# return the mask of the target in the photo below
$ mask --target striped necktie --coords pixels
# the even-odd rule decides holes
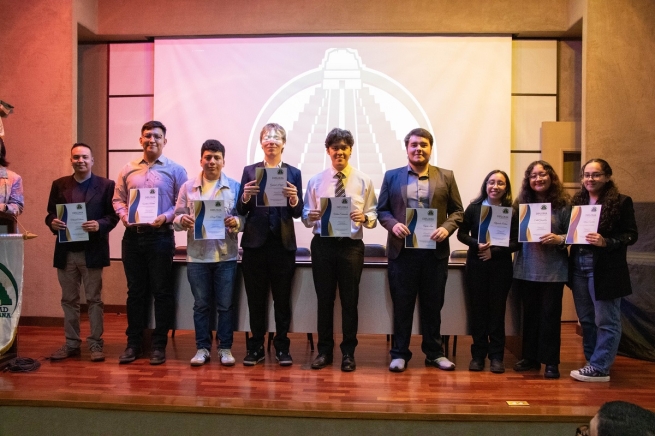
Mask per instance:
[[[337,180],[335,187],[335,197],[344,197],[345,195],[345,188],[343,182],[344,174],[341,172],[339,172],[334,176]]]

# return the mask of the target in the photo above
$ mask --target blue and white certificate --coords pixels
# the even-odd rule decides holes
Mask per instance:
[[[586,235],[590,233],[597,233],[599,221],[602,205],[581,205],[579,206],[573,206],[566,239],[566,244],[589,244],[586,240]]]
[[[478,243],[483,244],[488,242],[493,246],[499,246],[508,247],[509,243],[512,217],[512,208],[509,206],[493,206],[481,205],[478,239]]]
[[[407,208],[406,213],[406,225],[411,233],[405,239],[405,248],[432,249],[436,249],[436,241],[431,239],[431,235],[437,228],[437,209],[423,208]]]
[[[533,203],[529,204],[519,204],[519,242],[540,242],[540,237],[547,234],[551,233],[551,203]]]
[[[218,239],[225,240],[225,209],[223,200],[194,200],[194,216],[195,220],[194,229],[194,240],[213,240]]]
[[[57,218],[66,224],[66,228],[58,231],[58,242],[63,243],[68,242],[87,241],[89,240],[89,234],[82,229],[82,224],[87,221],[86,207],[85,203],[70,203],[66,204],[57,204],[56,206]]]
[[[257,201],[257,206],[272,207],[282,207],[287,206],[288,202],[287,198],[284,195],[283,190],[287,185],[287,179],[286,168],[269,168],[257,167],[255,175],[260,191],[263,200],[260,205],[260,199],[258,194]]]
[[[133,224],[149,224],[155,221],[158,215],[158,188],[139,188],[137,189],[130,189],[128,207],[128,223]]]
[[[327,198],[320,198],[321,224],[321,237],[351,237],[351,220],[350,216],[351,208],[351,197],[329,197]]]

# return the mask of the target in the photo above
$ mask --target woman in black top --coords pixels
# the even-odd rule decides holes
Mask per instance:
[[[589,245],[573,244],[571,248],[569,275],[569,285],[572,289],[577,314],[582,328],[584,353],[588,364],[580,369],[571,371],[571,377],[580,381],[599,382],[609,382],[609,371],[617,353],[621,334],[621,319],[620,306],[621,298],[632,293],[627,262],[627,246],[635,243],[638,236],[632,199],[619,193],[618,189],[611,178],[613,170],[604,159],[591,159],[581,169],[581,187],[572,200],[572,205],[601,205],[598,233],[588,233],[585,238]]]
[[[493,170],[485,177],[479,196],[471,202],[464,214],[464,219],[458,230],[458,239],[469,247],[465,272],[466,286],[470,303],[470,326],[473,342],[471,349],[472,359],[469,366],[469,371],[480,371],[484,369],[486,356],[490,359],[490,371],[496,373],[503,373],[505,369],[503,361],[505,340],[505,312],[507,296],[512,283],[512,260],[511,253],[520,247],[517,241],[518,229],[518,218],[512,215],[509,247],[491,246],[489,242],[482,244],[478,242],[479,223],[482,206],[504,206],[508,213],[512,213],[512,198],[510,181],[506,173],[500,170]]]

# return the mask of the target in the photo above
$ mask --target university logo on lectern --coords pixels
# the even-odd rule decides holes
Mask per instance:
[[[0,318],[11,318],[17,307],[18,297],[17,291],[18,287],[14,277],[9,270],[4,264],[0,263]]]

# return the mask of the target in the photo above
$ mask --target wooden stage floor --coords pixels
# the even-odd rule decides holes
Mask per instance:
[[[459,337],[454,372],[446,372],[424,366],[419,336],[413,338],[414,357],[405,373],[396,374],[388,371],[388,345],[384,335],[361,335],[356,354],[357,371],[343,374],[339,369],[340,353],[335,354],[335,366],[316,371],[308,367],[317,352],[311,352],[305,334],[291,334],[291,351],[295,365],[283,368],[277,365],[272,355],[267,355],[266,362],[255,367],[245,367],[240,363],[245,353],[245,334],[236,331],[233,351],[238,363],[233,367],[221,367],[213,349],[211,362],[203,367],[191,368],[188,360],[196,353],[193,331],[177,331],[167,350],[167,363],[152,367],[145,358],[128,365],[118,365],[117,356],[125,349],[125,315],[109,313],[105,315],[106,362],[90,363],[88,351],[84,350],[81,357],[54,363],[44,359],[63,343],[63,328],[41,327],[19,327],[19,356],[41,359],[42,367],[33,373],[0,373],[0,405],[141,411],[160,411],[270,416],[407,420],[555,422],[585,423],[593,416],[600,405],[609,400],[628,400],[655,411],[655,364],[618,356],[609,383],[581,383],[570,378],[568,373],[584,364],[580,338],[575,332],[575,324],[564,322],[562,330],[562,379],[546,380],[537,372],[517,373],[510,369],[517,359],[507,351],[505,360],[509,371],[501,375],[491,374],[487,369],[481,373],[468,372],[471,337]],[[527,401],[529,406],[508,406],[506,400]],[[88,334],[88,321],[82,321],[82,334]]]

